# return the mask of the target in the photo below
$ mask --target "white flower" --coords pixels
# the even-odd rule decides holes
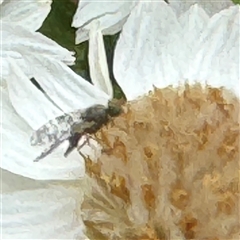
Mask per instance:
[[[240,227],[238,217],[239,190],[237,186],[239,181],[239,100],[240,96],[239,79],[239,6],[233,6],[219,12],[208,14],[200,5],[193,5],[185,12],[178,14],[167,4],[159,2],[140,2],[133,8],[124,25],[114,53],[114,75],[129,101],[124,114],[114,121],[114,125],[100,131],[99,135],[103,137],[106,151],[95,163],[87,160],[87,170],[93,181],[82,205],[83,216],[92,239],[104,238],[113,239],[239,239]],[[98,22],[100,31],[104,33],[105,27],[100,16],[81,24],[83,29],[89,27]]]
[[[82,191],[83,185],[78,178],[84,175],[84,166],[83,162],[76,152],[70,155],[67,159],[63,159],[64,144],[47,158],[36,164],[31,161],[41,152],[29,146],[30,132],[63,112],[68,112],[78,108],[84,108],[97,103],[106,104],[107,100],[112,97],[112,91],[106,66],[106,57],[103,51],[102,32],[106,29],[110,29],[108,33],[112,33],[124,26],[114,54],[114,75],[129,101],[146,94],[155,86],[161,88],[171,85],[176,86],[181,85],[187,80],[191,84],[197,81],[204,85],[206,82],[214,87],[224,87],[229,89],[238,96],[239,70],[237,63],[239,47],[238,34],[239,24],[237,20],[239,16],[239,7],[235,6],[217,13],[211,17],[198,5],[193,6],[186,12],[178,17],[172,9],[163,2],[112,4],[113,10],[109,11],[105,4],[89,5],[83,2],[82,9],[87,11],[82,15],[85,19],[78,23],[85,35],[82,39],[90,38],[89,58],[92,79],[97,88],[83,80],[69,69],[64,63],[72,63],[72,54],[40,34],[33,32],[33,28],[29,29],[8,23],[9,28],[3,28],[6,32],[6,36],[16,36],[8,39],[3,45],[4,72],[1,85],[3,119],[1,120],[3,145],[2,164],[3,172],[2,176],[3,188],[2,192],[3,238],[27,238],[84,239],[81,212]],[[29,81],[30,76],[36,78],[46,93],[39,92]],[[87,17],[94,5],[100,8],[99,13]],[[15,49],[11,49],[11,39],[16,41]],[[70,181],[35,181],[44,180],[72,180]],[[88,25],[91,19],[97,20]],[[25,35],[28,39],[20,41]],[[76,15],[74,21],[80,21]],[[98,16],[103,17],[98,22]],[[225,28],[216,27],[221,25]],[[22,6],[28,8],[26,4]]]

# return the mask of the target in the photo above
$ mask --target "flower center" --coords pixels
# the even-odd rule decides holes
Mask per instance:
[[[103,147],[102,155],[95,164],[91,159],[86,159],[87,172],[92,179],[92,186],[90,190],[90,195],[86,196],[82,208],[85,223],[92,235],[93,239],[190,239],[229,238],[233,239],[239,228],[238,213],[238,194],[239,126],[239,100],[223,89],[203,88],[199,85],[191,86],[186,85],[183,89],[174,89],[169,87],[164,89],[157,89],[149,95],[124,106],[124,113],[119,116],[99,131],[97,135]],[[226,226],[225,230],[221,228],[222,224]]]

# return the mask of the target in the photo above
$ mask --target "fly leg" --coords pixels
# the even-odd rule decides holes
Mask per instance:
[[[92,139],[96,141],[96,139],[90,135],[89,134],[85,134],[86,139],[85,139],[83,143],[79,146],[78,145],[79,140],[83,137],[84,134],[82,133],[75,133],[68,139],[69,141],[69,146],[64,154],[64,157],[68,157],[68,155],[75,149],[73,148],[77,148],[78,151],[83,158],[86,158],[81,151],[81,150],[87,143],[89,146],[91,145],[89,140]]]
[[[84,159],[87,157],[81,152],[81,148],[85,146],[86,144],[90,145],[89,140],[89,136],[87,135],[86,139],[81,145],[77,147],[77,149],[79,153],[82,157]]]
[[[93,147],[95,146],[91,145],[90,141],[88,140],[92,139],[93,139],[93,140],[98,142],[98,140],[97,140],[95,135],[95,139],[92,135],[86,134],[85,136],[86,138],[84,142],[79,146],[77,148],[78,151],[81,156],[85,159],[86,159],[86,157],[81,151],[82,148],[87,144],[90,146],[94,146]]]
[[[77,149],[82,156],[82,153],[80,151],[81,148],[86,144],[90,145],[89,139],[92,138],[90,135],[84,135],[86,136],[86,140],[79,146],[78,145],[79,140],[81,139],[84,134],[83,133],[79,133],[78,132],[74,133],[71,137],[69,137],[68,141],[69,139],[69,145],[65,153],[64,152],[64,157],[68,157],[69,153],[70,154],[76,147]]]
[[[98,136],[97,138],[96,133],[95,133],[91,135],[87,135],[88,140],[87,138],[88,141],[88,145],[90,145],[89,140],[89,139],[93,139],[95,141],[99,143],[99,142],[103,142],[102,141]],[[92,137],[92,135],[93,135],[93,136]]]
[[[85,146],[83,145],[86,145],[86,142],[89,146],[90,145],[89,138],[89,137],[88,135],[86,139],[79,147],[78,145],[77,149],[80,153],[81,148]]]
[[[86,141],[90,147],[90,145],[91,145],[89,141],[89,139],[92,139],[98,143],[98,144],[102,142],[102,140],[95,135],[97,134],[93,134],[94,136],[87,134],[86,137]]]

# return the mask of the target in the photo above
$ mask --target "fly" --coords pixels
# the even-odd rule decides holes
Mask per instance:
[[[79,151],[86,143],[89,143],[89,139],[91,134],[95,134],[102,126],[107,124],[111,118],[119,115],[122,111],[121,107],[109,100],[108,108],[103,105],[95,105],[87,109],[83,112],[79,110],[60,116],[50,121],[34,132],[31,138],[31,146],[40,145],[49,145],[33,162],[37,162],[47,156],[55,150],[62,143],[68,139],[69,145],[64,154],[65,158],[76,148],[80,139],[84,136],[86,136],[86,140],[78,148]]]

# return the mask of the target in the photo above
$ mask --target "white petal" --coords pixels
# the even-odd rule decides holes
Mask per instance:
[[[200,82],[205,85],[206,82],[215,87],[224,86],[233,90],[238,96],[239,72],[239,6],[232,7],[217,14],[211,20],[207,15],[200,7],[196,5],[178,19],[167,5],[158,3],[146,5],[148,4],[140,4],[133,10],[124,27],[116,48],[114,63],[114,70],[116,79],[129,100],[133,99],[147,92],[152,89],[152,84],[160,88],[165,87],[170,85],[177,86],[184,84],[187,80],[189,83]],[[145,17],[148,12],[148,18]]]
[[[32,65],[32,69],[34,73],[34,77],[52,101],[60,108],[65,112],[70,112],[79,109],[83,109],[91,106],[95,104],[101,104],[106,105],[110,97],[101,90],[94,86],[90,83],[82,78],[64,64],[52,58],[39,56],[35,56],[34,60],[34,64]],[[31,60],[29,59],[29,65]]]
[[[219,87],[223,86],[233,91],[238,97],[240,92],[239,84],[240,80],[239,63],[239,54],[240,50],[239,45],[239,33],[240,25],[239,21],[240,15],[240,7],[238,5],[222,11],[211,18],[208,25],[202,34],[196,47],[197,50],[194,61],[185,76],[190,82],[196,80],[205,83],[205,82],[215,87]]]
[[[9,50],[11,51],[2,51],[1,56],[1,60],[2,62],[0,64],[2,64],[3,68],[3,73],[1,76],[1,81],[5,83],[7,78],[11,75],[11,68],[10,64],[9,59],[14,59],[14,61],[29,79],[33,77],[32,71],[31,73],[31,68],[29,68],[29,66],[23,58],[23,56],[18,52],[13,51]]]
[[[105,50],[103,39],[103,37],[100,30],[96,30],[98,29],[98,22],[93,22],[92,25],[92,30],[90,30],[89,51],[88,59],[89,61],[90,74],[93,84],[100,89],[106,93],[111,99],[113,96],[113,90],[112,85],[110,80]]]
[[[75,38],[75,44],[79,44],[83,42],[88,40],[89,38],[89,30],[87,29],[82,28],[78,28],[76,31]]]
[[[17,111],[33,129],[37,129],[50,120],[63,114],[63,112],[70,112],[79,109],[83,109],[95,104],[95,103],[106,105],[109,99],[108,95],[98,89],[88,82],[84,80],[64,64],[56,60],[45,57],[43,59],[40,55],[35,57],[34,61],[31,63],[32,59],[29,60],[29,65],[32,64],[31,68],[34,77],[46,93],[49,99],[29,81],[28,77],[24,75],[17,65],[13,63],[13,69],[7,83],[9,88],[9,92],[12,104]]]
[[[22,116],[25,120],[33,129],[37,129],[49,120],[58,116],[62,114],[62,111],[60,110],[49,101],[42,92],[35,87],[30,81],[28,77],[24,73],[17,65],[14,60],[8,59],[11,67],[11,74],[8,78],[7,81],[9,96],[12,104],[20,116]]]
[[[81,186],[79,182],[65,182],[64,184],[59,182],[52,183],[44,182],[39,182],[18,176],[10,173],[6,171],[2,171],[1,198],[1,235],[2,239],[87,239],[83,233],[84,227],[80,215],[80,205],[82,200]]]
[[[189,41],[189,43],[193,43],[198,39],[200,35],[207,25],[210,18],[203,9],[199,5],[195,4],[196,5],[192,5],[185,13],[180,16],[179,21],[183,29],[185,41]]]
[[[1,129],[2,144],[1,167],[9,171],[29,178],[38,179],[76,179],[83,176],[85,173],[85,166],[83,160],[76,151],[70,154],[68,158],[63,157],[63,154],[67,147],[67,143],[64,143],[59,147],[50,155],[38,163],[32,161],[41,154],[42,148],[32,147],[30,144],[30,137],[33,130],[26,123],[14,110],[8,98],[8,95],[6,90],[1,89],[1,94],[2,100],[1,104],[2,114],[2,118],[0,119]],[[34,111],[29,114],[36,115]]]
[[[87,40],[87,33],[90,28],[90,23],[95,20],[99,21],[99,30],[105,30],[104,33],[113,34],[120,30],[126,18],[135,4],[134,1],[120,2],[122,1],[102,2],[91,1],[87,1],[80,1],[76,12],[73,19],[72,26],[76,28],[82,29],[76,32],[76,44],[77,44],[84,40]],[[81,36],[82,32],[85,32],[83,37]]]
[[[26,0],[6,0],[1,6],[1,20],[5,22],[10,22],[8,23],[19,25],[31,31],[35,31],[41,27],[43,22],[47,16],[51,9],[51,6],[52,0],[46,0],[42,1],[36,0],[28,0],[26,4]]]
[[[169,0],[170,5],[176,12],[176,13],[178,16],[187,11],[190,7],[196,3],[202,7],[206,12],[209,16],[211,16],[220,11],[224,9],[234,5],[232,1],[230,0],[220,0],[222,1],[214,0],[203,1],[201,0]]]
[[[62,47],[52,40],[46,37],[40,33],[31,32],[25,29],[20,26],[12,25],[8,23],[2,22],[1,28],[2,34],[1,49],[3,50],[0,55],[6,55],[9,51],[13,52],[17,52],[24,56],[25,55],[29,56],[30,55],[46,55],[54,57],[54,58],[64,62],[69,65],[75,64],[74,63],[75,58],[71,55],[74,55],[66,49]]]
[[[179,79],[182,74],[178,71],[174,71],[173,64],[182,65],[183,52],[179,52],[179,46],[184,49],[186,47],[182,41],[182,34],[181,27],[172,9],[164,2],[156,2],[152,3],[140,3],[134,8],[125,25],[124,26],[116,47],[114,58],[114,71],[115,77],[126,96],[129,101],[153,89],[154,79],[159,80],[159,76],[170,78]],[[166,64],[167,59],[170,59],[171,67]]]
[[[102,34],[105,35],[112,35],[118,32],[122,29],[123,24],[126,22],[127,18],[126,16],[125,18],[124,18],[114,25],[113,24],[110,28],[104,29],[102,30]],[[77,29],[76,34],[75,43],[78,44],[82,42],[87,41],[89,38],[89,26],[86,28],[81,28],[81,27]]]
[[[184,46],[178,44],[179,49],[178,52],[182,56],[181,60],[182,60],[181,68],[177,68],[178,65],[174,64],[174,65],[170,67],[179,72],[182,72],[181,76],[185,75],[185,74],[189,69],[196,56],[196,52],[197,52],[199,47],[198,43],[201,35],[207,26],[210,18],[206,13],[199,5],[196,4],[192,6],[191,5],[190,9],[183,14],[181,16],[178,20],[182,27],[182,41],[184,42]],[[176,85],[174,84],[181,79],[171,78],[164,78],[168,81],[161,82],[156,82],[156,86],[161,87],[166,87],[165,83]],[[172,71],[169,69],[170,73]],[[183,80],[183,76],[182,78],[181,80]],[[180,59],[177,60],[180,61]]]
[[[10,70],[9,65],[5,58],[2,56],[0,56],[0,63],[1,75],[0,82],[2,86],[2,82],[3,83],[5,78],[10,74]]]

